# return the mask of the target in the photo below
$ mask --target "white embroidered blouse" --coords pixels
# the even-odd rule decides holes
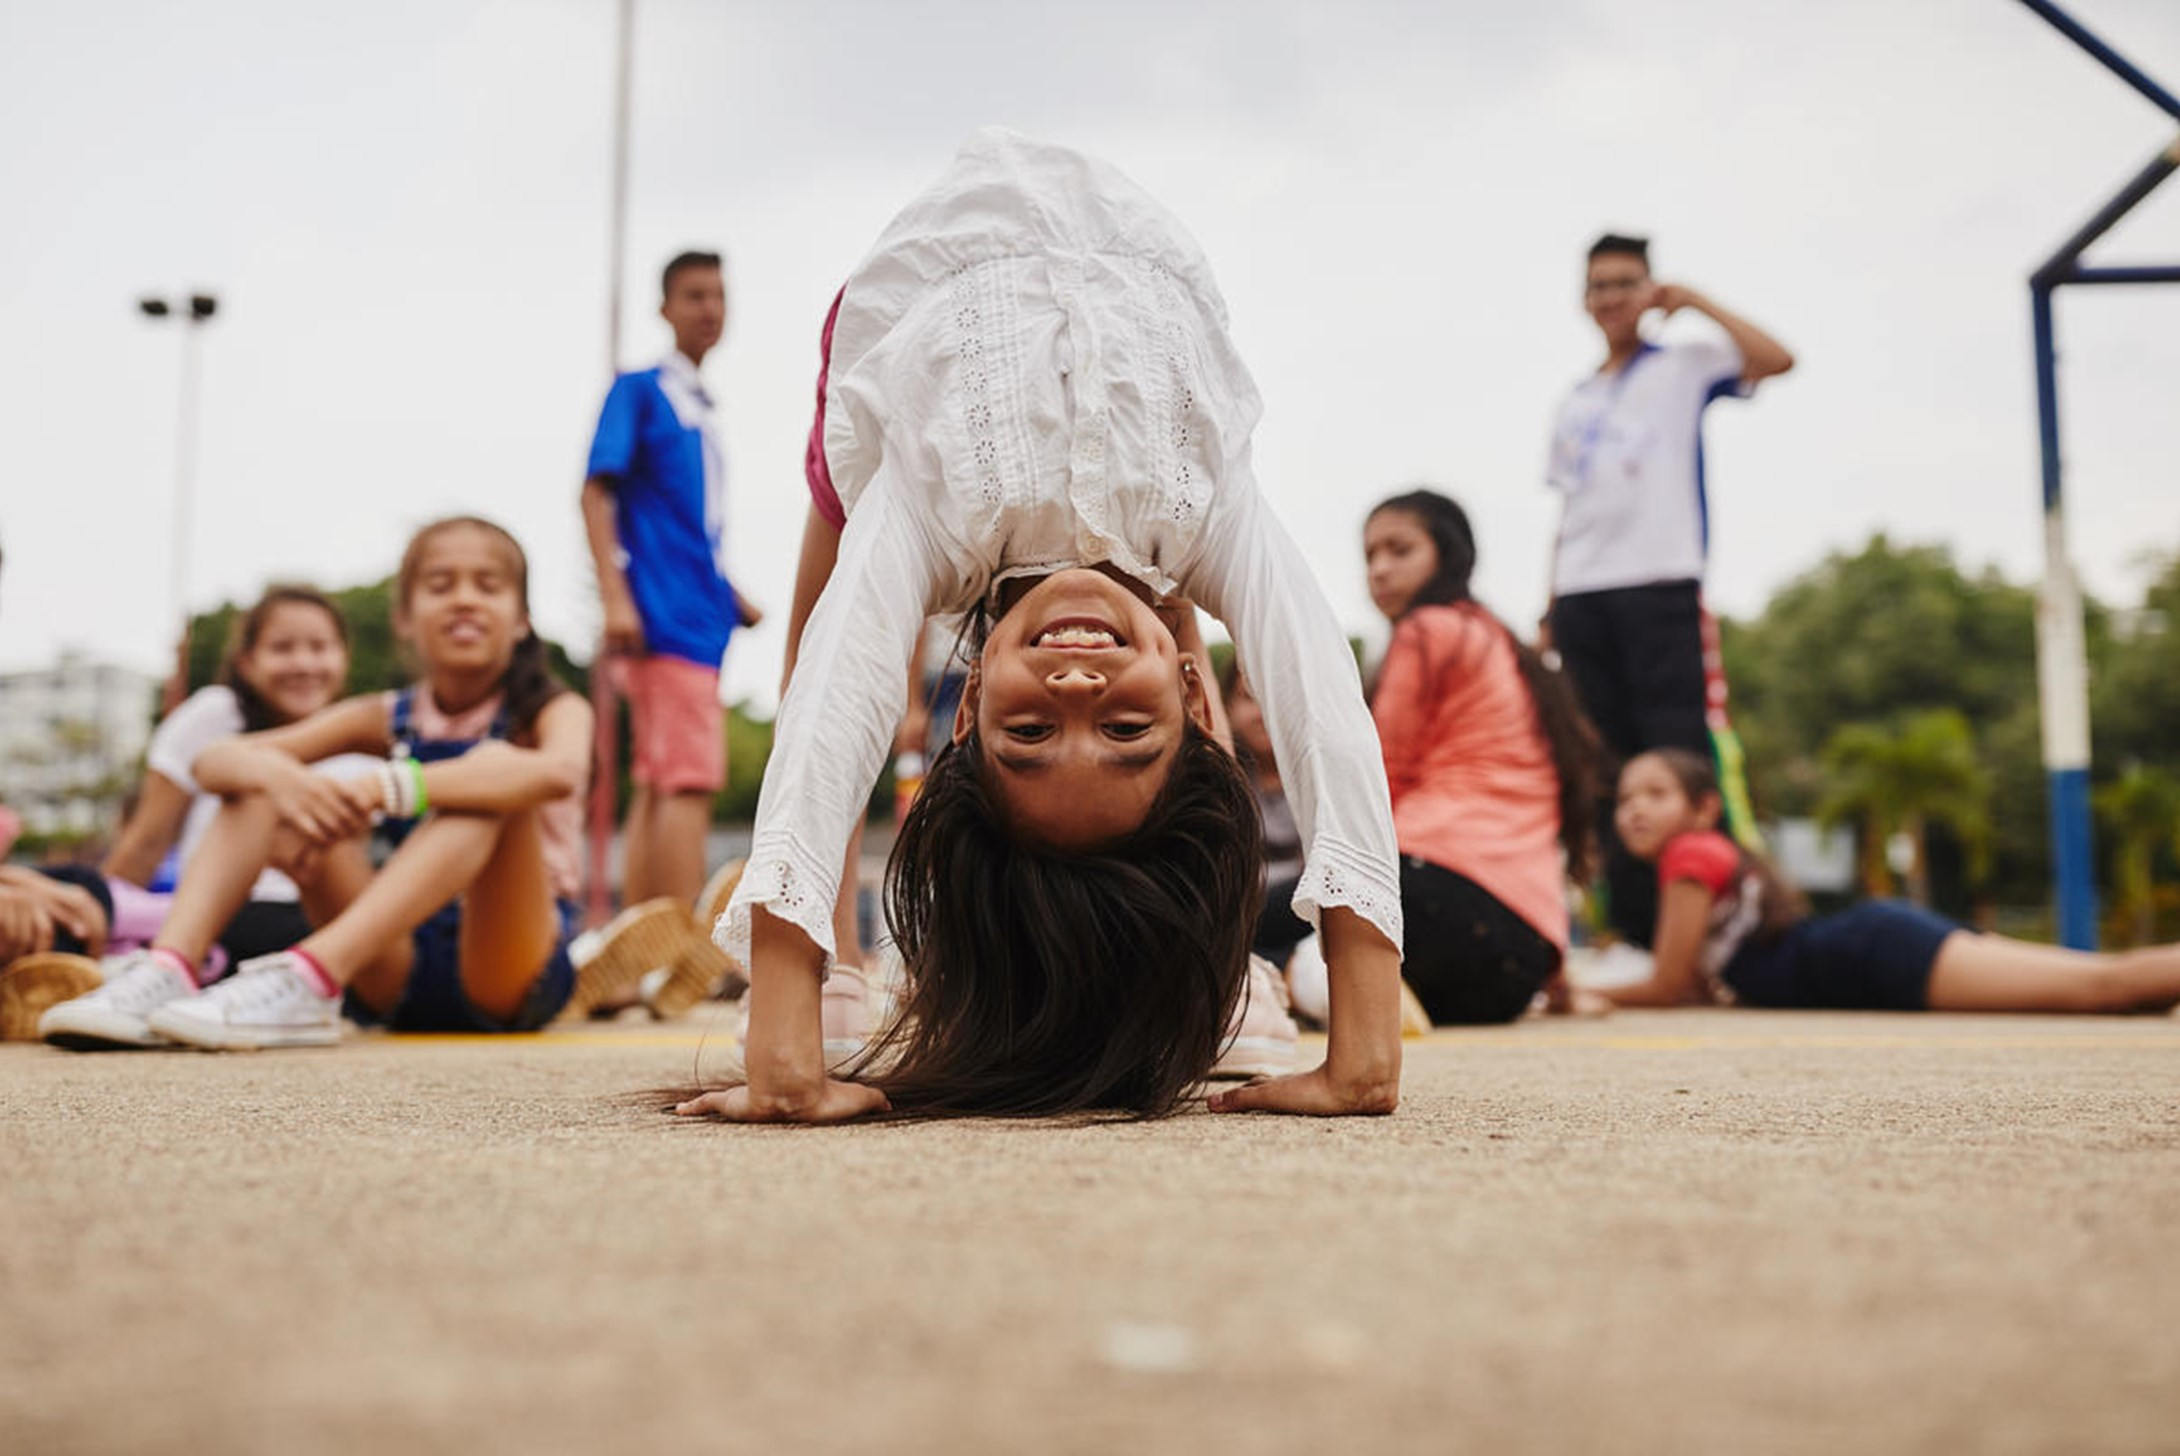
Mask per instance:
[[[1186,594],[1228,625],[1264,713],[1304,845],[1305,869],[1292,904],[1313,925],[1322,907],[1347,906],[1401,943],[1397,854],[1382,759],[1350,646],[1302,555],[1260,496],[1250,464],[1249,435],[1261,409],[1253,382],[1227,339],[1225,309],[1196,245],[1164,209],[1111,167],[1062,149],[991,129],[973,136],[945,175],[896,219],[846,284],[833,335],[824,423],[826,463],[848,516],[834,572],[806,627],[762,788],[748,867],[715,935],[746,963],[752,905],[797,926],[833,960],[832,910],[845,853],[905,708],[905,670],[926,615],[969,609],[1006,579],[1106,561],[1159,592]]]

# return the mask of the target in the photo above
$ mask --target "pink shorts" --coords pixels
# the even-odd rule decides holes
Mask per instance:
[[[674,656],[654,654],[624,661],[621,683],[630,705],[633,779],[663,792],[716,792],[726,783],[725,716],[718,696],[718,672]]]

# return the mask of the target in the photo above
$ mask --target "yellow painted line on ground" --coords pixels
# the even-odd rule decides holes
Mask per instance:
[[[542,1045],[615,1047],[658,1047],[733,1046],[736,1040],[730,1032],[707,1036],[694,1031],[682,1033],[660,1031],[636,1033],[541,1032],[537,1033],[437,1033],[387,1034],[382,1040],[432,1046],[465,1045],[495,1046],[512,1048]]]
[[[2023,1050],[2154,1050],[2180,1053],[2180,1028],[2171,1034],[2117,1034],[2052,1032],[2040,1035],[1959,1033],[1665,1034],[1617,1034],[1575,1035],[1512,1027],[1461,1031],[1441,1030],[1418,1040],[1432,1046],[1508,1048],[1538,1046],[1557,1048],[1600,1047],[1616,1051],[1663,1052],[1709,1049],[1748,1049]],[[530,1034],[391,1034],[387,1040],[428,1045],[557,1046],[650,1048],[731,1048],[736,1042],[731,1032],[663,1029],[636,1032],[613,1030],[556,1030]],[[1302,1045],[1314,1048],[1325,1043],[1322,1034],[1304,1034]]]
[[[1704,1048],[1895,1049],[2051,1050],[2066,1049],[2142,1049],[2180,1052],[2180,1036],[2139,1035],[2127,1036],[2054,1034],[2043,1036],[1956,1034],[1906,1035],[1902,1034],[1714,1035],[1612,1035],[1590,1036],[1456,1033],[1436,1032],[1426,1039],[1434,1045],[1513,1047],[1527,1045],[1562,1047],[1598,1046],[1629,1051],[1672,1051]]]

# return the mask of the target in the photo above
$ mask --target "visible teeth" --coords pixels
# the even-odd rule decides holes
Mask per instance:
[[[1115,645],[1115,638],[1111,632],[1079,626],[1065,626],[1044,632],[1039,640],[1042,645],[1084,647],[1111,647]]]

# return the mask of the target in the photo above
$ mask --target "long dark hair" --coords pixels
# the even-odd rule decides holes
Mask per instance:
[[[1744,869],[1757,876],[1762,888],[1760,920],[1755,935],[1762,940],[1773,940],[1809,914],[1808,903],[1797,887],[1786,880],[1765,856],[1744,847],[1740,849]],[[1645,750],[1634,758],[1653,758],[1665,767],[1692,803],[1700,803],[1705,796],[1723,802],[1716,766],[1708,755],[1676,746]]]
[[[1430,489],[1415,489],[1379,502],[1370,516],[1394,509],[1414,516],[1434,544],[1438,566],[1403,611],[1426,605],[1473,605],[1504,633],[1535,709],[1538,726],[1552,758],[1558,783],[1559,839],[1567,857],[1569,878],[1585,880],[1592,870],[1596,844],[1595,808],[1603,749],[1599,735],[1582,710],[1570,682],[1472,597],[1471,581],[1478,553],[1467,512],[1453,499]]]
[[[1245,982],[1251,937],[1261,900],[1262,831],[1253,794],[1236,761],[1190,723],[1166,784],[1141,827],[1122,841],[1093,852],[1057,852],[1015,840],[988,781],[977,735],[941,750],[901,828],[889,859],[885,900],[886,923],[906,966],[901,1014],[863,1061],[857,1077],[880,1088],[902,1112],[1040,1116],[1107,1108],[1152,1117],[1170,1113],[1217,1059]]]
[[[501,683],[509,732],[518,733],[528,730],[545,704],[569,689],[552,672],[543,639],[531,627],[517,643]],[[421,569],[425,550],[436,536],[456,528],[473,528],[494,537],[504,549],[525,619],[529,617],[526,555],[512,534],[495,523],[476,516],[463,515],[444,518],[427,524],[412,537],[404,552],[398,572],[396,598],[405,610]]]
[[[330,619],[345,653],[352,645],[346,617],[330,598],[313,588],[297,584],[275,584],[268,587],[256,603],[233,622],[215,680],[232,692],[242,713],[244,732],[257,732],[280,726],[287,721],[246,678],[240,667],[240,660],[254,651],[277,608],[287,605],[302,605],[323,611]]]

